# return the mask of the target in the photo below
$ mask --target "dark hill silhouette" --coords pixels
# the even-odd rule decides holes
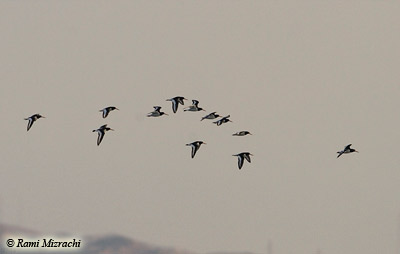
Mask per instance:
[[[82,237],[82,247],[73,252],[69,252],[67,253],[81,254],[197,254],[191,251],[168,247],[160,247],[131,239],[117,234],[110,234],[108,235],[95,236],[91,235]],[[3,241],[4,236],[11,235],[18,236],[39,237],[49,235],[48,233],[43,233],[38,231],[27,229],[22,227],[2,224],[0,224],[0,236]],[[0,254],[14,254],[18,252],[12,252],[9,248],[6,247],[4,242],[0,241]],[[248,252],[215,252],[212,254],[253,254]],[[54,234],[60,237],[68,237],[73,238],[73,235],[64,232],[59,234]],[[66,252],[55,251],[55,252],[46,251],[46,254],[66,253]],[[29,253],[37,254],[42,252],[30,252]],[[20,253],[27,253],[25,252],[19,252]]]

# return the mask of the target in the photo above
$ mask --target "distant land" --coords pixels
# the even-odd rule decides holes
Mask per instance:
[[[31,248],[30,252],[24,251],[15,252],[16,248],[10,248],[6,246],[6,242],[7,236],[16,236],[13,238],[20,236],[40,240],[40,244],[42,244],[42,237],[50,234],[28,229],[18,226],[0,224],[0,235],[1,239],[0,246],[0,254],[31,253],[39,253],[54,254],[63,253],[86,254],[201,254],[192,251],[171,247],[160,247],[153,244],[149,244],[116,234],[111,234],[95,236],[91,235],[83,236],[82,241],[82,247],[73,249],[76,251],[63,251],[56,248],[50,248],[55,250],[54,252],[47,247],[45,252],[39,247],[37,252],[32,250],[36,248]],[[66,233],[61,233],[51,234],[58,238],[67,238],[71,239],[73,238],[72,234]],[[207,254],[254,254],[249,252],[213,252]]]

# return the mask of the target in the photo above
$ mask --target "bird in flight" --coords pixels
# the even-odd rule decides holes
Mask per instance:
[[[102,117],[105,118],[106,118],[111,111],[115,110],[119,110],[119,109],[113,106],[110,106],[105,108],[101,110],[98,111],[102,112]]]
[[[106,124],[104,125],[103,125],[99,128],[95,130],[91,131],[93,132],[97,132],[98,134],[97,143],[98,147],[102,141],[106,131],[113,131],[115,130],[108,127],[107,128],[107,124]]]
[[[171,101],[172,103],[172,107],[173,113],[176,113],[178,108],[178,106],[179,104],[184,105],[184,100],[188,100],[187,99],[181,96],[179,96],[169,99],[165,100],[167,101]]]
[[[206,144],[205,142],[201,141],[197,141],[193,142],[185,145],[187,146],[191,146],[192,150],[191,151],[191,158],[195,158],[194,157],[196,153],[199,149],[202,144]]]
[[[252,134],[248,131],[241,131],[237,132],[231,135],[235,136],[239,136],[252,135]]]
[[[248,152],[243,152],[235,155],[232,156],[237,156],[238,158],[238,165],[239,171],[242,167],[245,159],[250,163],[251,163],[251,158],[249,157],[254,155]]]
[[[192,105],[189,105],[191,106],[185,108],[184,111],[194,111],[192,112],[199,111],[206,111],[202,108],[198,107],[199,101],[197,100],[192,100]]]
[[[34,122],[38,119],[42,118],[46,118],[45,117],[39,114],[35,114],[29,117],[24,119],[24,120],[28,120],[27,131],[29,131],[29,130],[32,126]]]
[[[337,158],[338,158],[343,154],[351,153],[353,152],[357,152],[358,154],[358,151],[352,148],[350,148],[352,144],[350,144],[346,146],[345,147],[343,150],[337,152],[338,154]]]
[[[221,116],[215,112],[213,112],[201,118],[201,121],[205,119],[211,119],[209,120],[215,119]]]
[[[164,114],[167,115],[169,115],[164,112],[159,111],[161,110],[161,107],[159,106],[154,106],[154,111],[151,112],[146,115],[149,117],[158,117],[164,115]]]
[[[214,123],[218,125],[216,126],[219,126],[224,123],[231,122],[233,122],[229,119],[227,119],[231,116],[229,115],[227,116],[226,116],[217,121],[213,122]]]

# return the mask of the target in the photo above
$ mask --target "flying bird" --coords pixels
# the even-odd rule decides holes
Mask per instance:
[[[248,131],[241,131],[237,132],[231,135],[235,136],[239,136],[252,135],[252,134]]]
[[[188,100],[187,99],[181,96],[179,96],[169,99],[165,100],[167,101],[171,101],[172,103],[172,107],[173,113],[176,113],[178,108],[178,106],[179,104],[184,105],[184,100]]]
[[[351,153],[353,152],[357,152],[358,154],[358,151],[352,148],[350,148],[352,144],[348,144],[350,145],[345,146],[345,148],[341,151],[336,152],[338,153],[337,159],[338,158],[343,154]]]
[[[192,149],[191,154],[191,158],[195,158],[194,157],[196,153],[199,149],[202,144],[206,144],[205,142],[201,141],[197,141],[193,142],[185,145],[187,146],[191,146]]]
[[[243,152],[235,155],[232,156],[237,156],[238,158],[238,165],[239,171],[242,167],[245,159],[250,163],[251,163],[251,158],[249,157],[254,155],[248,152]]]
[[[198,107],[199,101],[195,100],[192,100],[192,105],[189,105],[191,106],[185,108],[184,111],[206,111],[202,108]]]
[[[106,118],[111,111],[115,110],[119,110],[119,109],[113,106],[110,106],[105,108],[101,110],[98,111],[102,112],[102,117],[105,118]]]
[[[230,116],[229,114],[228,116],[226,116],[215,122],[212,122],[218,125],[216,126],[219,126],[224,123],[231,122],[233,122],[227,118],[231,117]]]
[[[201,121],[205,119],[211,119],[209,120],[215,119],[221,116],[215,112],[213,112],[201,118]]]
[[[108,125],[106,124],[104,125],[103,125],[98,129],[91,131],[93,132],[97,132],[98,134],[97,143],[98,147],[102,141],[106,131],[114,131],[114,130],[106,126]]]
[[[46,118],[45,117],[39,114],[35,114],[29,117],[24,119],[24,120],[28,120],[29,121],[27,127],[27,131],[29,131],[29,130],[32,126],[34,122],[38,119],[42,118]]]
[[[160,111],[161,107],[159,106],[154,106],[154,111],[147,114],[148,117],[158,117],[164,115],[164,114],[167,115],[169,115],[164,112],[162,112]]]

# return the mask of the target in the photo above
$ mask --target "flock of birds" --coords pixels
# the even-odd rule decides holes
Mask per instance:
[[[213,123],[219,126],[225,123],[233,122],[229,119],[230,115],[223,117],[216,113],[218,112],[212,112],[201,118],[200,122],[205,119],[214,120],[220,117],[222,117]],[[249,152],[243,152],[233,155],[238,158],[238,168],[241,169],[245,159],[251,164],[251,160],[250,156],[254,156]],[[177,96],[166,100],[172,102],[172,107],[173,113],[177,112],[179,104],[184,105],[184,101],[188,99],[181,96]],[[185,145],[191,147],[191,158],[194,158],[197,152],[202,144],[207,144],[203,141],[194,141]],[[190,111],[192,112],[205,111],[203,108],[199,107],[199,100],[192,100],[192,105],[189,106],[183,109],[183,111]],[[158,117],[164,115],[169,115],[161,111],[161,106],[154,106],[154,110],[146,115],[149,117]],[[248,131],[240,131],[232,135],[234,136],[240,136],[253,135]]]
[[[230,119],[230,115],[224,116],[218,115],[216,111],[203,116],[200,121],[203,121],[204,119],[213,120],[220,118],[220,119],[212,122],[218,126],[219,126],[225,123],[232,122]],[[97,145],[100,145],[107,131],[115,131],[105,124],[96,129],[92,131],[98,133],[97,141]],[[249,157],[254,155],[249,152],[242,152],[232,155],[238,157],[238,168],[241,169],[246,159],[251,164],[251,158]],[[173,113],[177,112],[179,104],[184,105],[184,101],[188,99],[181,96],[177,96],[166,100],[172,102],[172,107]],[[202,141],[195,141],[185,145],[191,147],[191,158],[194,158],[201,145],[206,143]],[[192,104],[184,109],[184,111],[198,112],[199,111],[205,111],[203,108],[199,107],[199,100],[192,100]],[[153,106],[154,110],[146,115],[149,117],[159,117],[167,114],[161,111],[162,106]],[[28,120],[27,131],[29,131],[35,121],[41,118],[46,118],[39,114],[35,114],[27,118],[24,119]],[[337,152],[338,154],[337,158],[344,154],[359,152],[351,147],[352,144],[348,144],[350,145],[345,146],[343,150]],[[109,106],[100,110],[102,113],[102,117],[105,118],[109,115],[110,111],[119,110],[119,109],[113,106]],[[235,136],[240,136],[253,135],[248,131],[240,131],[231,135]]]

